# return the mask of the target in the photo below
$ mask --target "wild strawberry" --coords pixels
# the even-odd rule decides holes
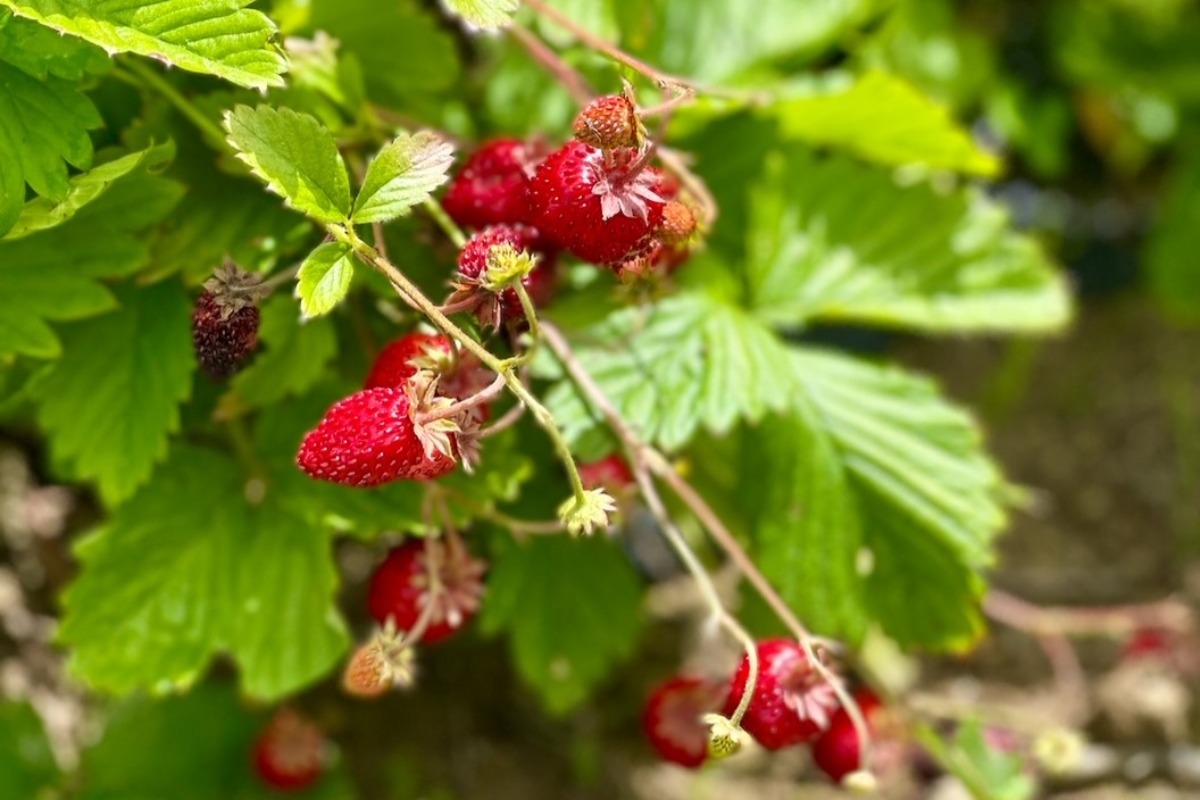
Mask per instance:
[[[644,732],[653,747],[663,759],[690,768],[699,767],[708,758],[709,726],[701,719],[704,715],[718,710],[723,703],[727,689],[722,685],[696,677],[675,676],[658,685],[651,693],[645,705],[642,719]]]
[[[653,233],[661,224],[664,201],[654,188],[659,182],[658,170],[646,169],[637,151],[628,149],[603,151],[572,140],[545,158],[538,167],[530,186],[529,196],[530,221],[553,243],[568,250],[581,259],[598,265],[619,265],[653,243]]]
[[[312,722],[293,710],[285,708],[277,712],[260,733],[253,744],[253,762],[256,774],[268,788],[283,792],[297,792],[309,788],[319,780],[325,770],[328,746],[320,729]]]
[[[845,708],[838,708],[829,721],[829,726],[811,745],[813,760],[818,767],[835,782],[841,782],[845,776],[860,769],[860,747],[857,732]],[[880,727],[874,722],[882,708],[881,700],[868,690],[860,690],[853,694],[873,738]]]
[[[670,200],[664,205],[661,223],[656,233],[656,238],[661,242],[668,245],[681,245],[687,242],[696,229],[696,219],[691,210],[683,203],[677,200]]]
[[[366,699],[375,698],[387,692],[392,686],[391,669],[379,644],[373,641],[356,648],[343,673],[342,686],[349,694]]]
[[[454,368],[455,356],[452,340],[442,335],[413,332],[404,335],[387,344],[376,358],[364,384],[365,389],[384,387],[401,388],[422,368],[443,376]]]
[[[604,488],[611,494],[615,495],[633,484],[635,479],[628,463],[619,453],[613,453],[596,461],[579,464],[578,469],[585,488]]]
[[[525,313],[515,289],[496,284],[523,271],[522,284],[533,300],[535,292],[545,299],[547,278],[553,283],[553,257],[536,253],[542,243],[537,229],[523,225],[495,225],[473,235],[460,252],[458,259],[459,274],[454,284],[456,290],[447,300],[447,304],[472,303],[474,312],[482,325],[499,328],[503,321],[517,321],[525,319]]]
[[[383,626],[393,625],[398,632],[413,631],[424,618],[425,627],[419,636],[419,641],[430,644],[443,640],[464,626],[477,612],[484,589],[483,579],[486,569],[484,562],[476,559],[458,542],[447,543],[440,540],[413,539],[391,550],[372,576],[368,596],[368,611]],[[436,587],[430,581],[431,568],[436,577]]]
[[[743,728],[766,749],[774,750],[811,740],[828,727],[830,716],[837,707],[836,696],[832,688],[811,665],[799,644],[793,639],[771,639],[758,644],[759,673],[750,704],[741,722]],[[731,715],[740,701],[747,684],[749,669],[749,659],[744,655],[733,678],[724,710],[726,716]]]
[[[526,223],[529,217],[526,196],[531,168],[542,155],[541,146],[512,139],[499,139],[482,144],[470,157],[452,181],[442,201],[443,207],[455,222],[466,227],[481,229],[489,225]]]
[[[441,419],[425,422],[422,415],[452,403],[450,399],[433,397],[436,380],[423,389],[411,382],[405,389],[379,388],[362,390],[340,401],[330,408],[315,429],[307,434],[302,443],[297,458],[299,467],[312,477],[349,486],[370,487],[400,479],[427,480],[443,476],[454,469],[459,451],[457,436],[462,420]]]
[[[1127,640],[1122,648],[1121,659],[1123,663],[1147,658],[1167,660],[1171,654],[1174,643],[1170,632],[1160,628],[1139,628]]]
[[[192,315],[192,335],[194,349],[200,366],[212,377],[221,380],[229,378],[239,370],[257,347],[260,312],[257,304],[267,293],[261,286],[261,276],[246,272],[231,263],[220,268],[204,285],[205,290],[198,299]]]
[[[390,342],[378,355],[365,382],[364,388],[403,388],[422,370],[438,377],[438,394],[458,400],[464,399],[482,390],[492,381],[492,373],[473,355],[464,351],[457,351],[450,339],[443,335],[412,332]],[[480,420],[487,419],[487,405],[476,406]]]
[[[626,95],[610,95],[594,99],[581,110],[574,121],[573,132],[575,139],[590,146],[602,149],[625,148],[636,148],[641,144],[642,128],[633,103]]]

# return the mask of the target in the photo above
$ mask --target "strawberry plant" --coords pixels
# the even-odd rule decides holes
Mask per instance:
[[[12,785],[69,796],[255,797],[272,790],[316,797],[355,796],[338,758],[345,721],[418,695],[446,652],[468,661],[498,639],[538,713],[569,715],[662,646],[643,605],[657,574],[638,553],[639,536],[652,535],[704,607],[695,629],[705,668],[662,670],[641,724],[664,760],[699,768],[748,749],[782,750],[813,741],[819,767],[839,782],[874,785],[878,709],[888,707],[887,741],[923,742],[946,769],[961,773],[997,754],[946,737],[874,674],[871,642],[913,652],[965,652],[982,641],[987,574],[1018,491],[1004,479],[973,416],[914,368],[818,340],[827,325],[927,336],[1044,335],[1062,331],[1073,313],[1068,283],[1038,240],[1019,229],[987,188],[1004,170],[1001,156],[896,60],[884,59],[890,3],[711,3],[538,0],[175,2],[133,4],[0,0],[0,421],[33,452],[46,482],[70,486],[84,500],[53,643],[66,658],[63,685],[102,704],[108,731],[67,778],[39,744]],[[172,732],[223,767],[208,776],[179,753],[157,774],[148,755],[152,731]],[[3,730],[42,741],[23,705]],[[995,756],[1014,793],[1029,789],[1018,765]]]

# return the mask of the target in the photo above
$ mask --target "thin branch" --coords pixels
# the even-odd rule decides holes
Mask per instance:
[[[693,86],[688,80],[665,73],[614,46],[576,23],[561,12],[542,0],[525,0],[526,5],[542,16],[565,29],[586,46],[628,67],[650,79],[663,89],[683,88]]]
[[[524,47],[530,55],[561,83],[579,106],[586,105],[596,94],[583,75],[569,65],[555,52],[529,31],[518,25],[512,25],[507,30],[508,34]]]
[[[1077,636],[1124,636],[1146,628],[1160,628],[1183,632],[1193,630],[1195,623],[1193,612],[1186,604],[1173,597],[1149,603],[1102,607],[1083,607],[1077,608],[1036,605],[999,589],[991,589],[984,598],[983,605],[984,612],[993,619],[1015,629],[1037,636],[1050,635]]]
[[[825,640],[819,640],[806,629],[766,579],[720,519],[700,496],[672,467],[664,456],[641,440],[620,415],[591,376],[578,361],[562,333],[550,323],[543,323],[542,334],[547,346],[557,357],[572,380],[604,417],[613,431],[624,444],[632,459],[635,469],[644,464],[665,481],[702,523],[716,542],[792,631],[814,670],[829,684],[854,725],[859,742],[862,764],[869,764],[871,741],[869,729],[857,703],[815,650],[814,643],[826,646]]]

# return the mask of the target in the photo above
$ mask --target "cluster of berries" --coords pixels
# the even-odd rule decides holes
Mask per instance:
[[[350,694],[367,698],[379,696],[392,687],[406,688],[414,681],[413,646],[418,643],[429,645],[445,640],[463,628],[477,614],[484,591],[485,563],[471,554],[456,535],[429,539],[414,538],[391,550],[372,575],[367,598],[367,610],[379,625],[379,631],[353,653],[343,677],[343,685]]]
[[[476,458],[479,427],[488,415],[486,403],[463,406],[457,402],[477,395],[491,380],[489,372],[469,354],[460,352],[446,336],[410,333],[388,344],[378,356],[361,390],[334,404],[302,442],[296,460],[301,469],[314,478],[350,486],[370,487],[401,479],[431,480],[451,472],[461,459],[468,467]]]
[[[848,713],[839,705],[832,687],[818,674],[795,639],[772,639],[758,643],[759,675],[748,707],[740,726],[764,748],[771,751],[806,743],[810,745],[815,764],[835,782],[862,768],[858,737]],[[744,655],[731,680],[725,684],[690,676],[675,676],[657,686],[648,698],[643,715],[643,728],[651,744],[664,760],[692,768],[700,767],[710,756],[710,728],[705,718],[718,712],[729,718],[743,697],[749,674],[749,659]],[[877,697],[866,689],[853,694],[873,734],[888,725],[885,711]]]
[[[475,151],[452,181],[443,200],[445,210],[458,224],[477,231],[460,255],[458,291],[448,304],[477,302],[477,314],[485,324],[499,325],[499,318],[520,319],[523,315],[511,288],[496,299],[494,282],[489,293],[487,272],[505,273],[500,263],[514,251],[534,255],[537,264],[522,280],[534,302],[552,293],[557,255],[564,250],[585,262],[608,267],[626,281],[670,271],[685,261],[697,223],[691,207],[675,179],[651,164],[654,150],[645,136],[631,98],[627,94],[599,97],[581,111],[574,125],[575,138],[553,152],[542,143],[498,138]]]

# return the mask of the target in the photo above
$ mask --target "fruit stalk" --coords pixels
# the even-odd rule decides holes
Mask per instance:
[[[669,516],[644,462],[635,451],[630,454],[633,458],[631,464],[636,482],[648,508],[657,521],[664,537],[675,551],[699,587],[714,617],[725,630],[740,641],[747,658],[749,669],[747,680],[741,698],[730,719],[734,726],[739,726],[742,718],[749,707],[758,679],[759,667],[757,649],[754,640],[745,629],[725,607],[709,574],[681,532]]]
[[[491,384],[476,393],[444,407],[429,412],[421,416],[419,421],[423,423],[454,417],[463,412],[480,405],[489,402],[504,389],[506,382],[504,375],[498,374]]]
[[[551,324],[543,324],[543,339],[562,365],[566,373],[580,390],[600,412],[627,450],[636,470],[643,464],[664,480],[697,517],[717,543],[793,633],[814,669],[832,688],[853,723],[859,741],[862,763],[870,763],[870,733],[864,717],[855,700],[815,652],[813,642],[817,640],[802,624],[762,574],[728,529],[698,493],[674,469],[661,453],[640,440],[577,359],[562,333]]]

